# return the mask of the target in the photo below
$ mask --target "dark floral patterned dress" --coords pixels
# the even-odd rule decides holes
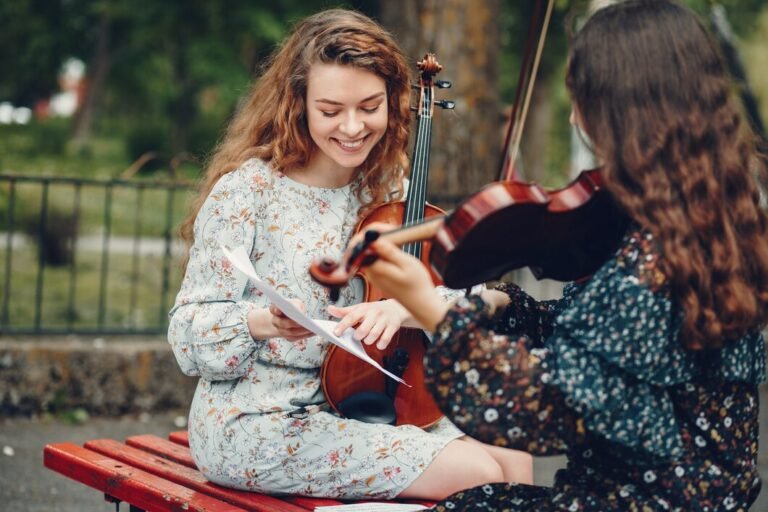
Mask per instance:
[[[479,296],[462,299],[439,325],[435,343],[426,355],[427,379],[440,407],[459,428],[481,441],[526,451],[538,456],[567,454],[567,467],[557,472],[553,488],[508,484],[487,485],[454,494],[434,507],[438,511],[693,511],[747,511],[762,486],[756,468],[758,437],[758,386],[765,376],[764,340],[758,329],[718,350],[688,351],[677,338],[681,316],[657,265],[658,256],[651,235],[637,231],[626,236],[622,249],[585,283],[567,285],[562,300],[538,302],[513,285],[499,287],[511,296],[511,304],[494,318]]]

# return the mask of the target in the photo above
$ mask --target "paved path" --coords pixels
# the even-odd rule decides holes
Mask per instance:
[[[114,418],[94,418],[78,425],[56,420],[49,421],[12,419],[0,420],[0,509],[4,512],[109,512],[115,510],[115,505],[105,502],[103,495],[92,489],[45,468],[42,461],[42,452],[44,445],[53,442],[72,442],[79,444],[91,439],[108,438],[123,440],[129,436],[144,433],[166,437],[170,431],[179,430],[174,421],[182,412],[149,416]],[[123,503],[119,510],[127,512],[129,507]],[[13,449],[13,456],[8,456],[6,447]]]

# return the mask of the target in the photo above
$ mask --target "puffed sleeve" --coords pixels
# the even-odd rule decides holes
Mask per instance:
[[[257,357],[264,344],[250,336],[246,317],[252,305],[243,299],[247,278],[232,266],[221,250],[222,245],[230,249],[245,245],[247,251],[252,251],[255,238],[255,185],[247,169],[241,168],[222,176],[213,188],[199,212],[194,225],[194,243],[190,250],[189,260],[183,281],[170,315],[168,338],[180,368],[187,375],[200,376],[208,380],[228,380],[243,376],[251,357]]]
[[[515,311],[526,313],[515,326],[519,327],[529,321],[536,326],[544,319],[536,314],[549,309],[543,305],[537,305],[517,287],[509,287],[510,299],[530,299],[505,310],[501,320],[492,316],[488,305],[478,296],[460,299],[452,308],[437,328],[434,345],[428,349],[426,356],[426,380],[439,407],[462,431],[483,442],[523,450],[536,455],[552,455],[566,452],[569,445],[579,441],[583,433],[578,430],[576,414],[564,404],[564,398],[557,388],[547,385],[551,375],[547,364],[550,356],[547,350],[540,348],[528,337],[518,333],[509,335],[497,333],[493,327],[497,325],[509,325],[510,319],[506,316]]]
[[[509,334],[524,334],[536,346],[541,346],[543,342],[551,333],[558,310],[566,303],[577,287],[569,284],[564,291],[564,298],[557,300],[537,301],[518,286],[512,283],[502,282],[494,288],[505,293],[510,297],[510,302],[502,312],[497,315],[498,320],[493,326],[494,331]]]

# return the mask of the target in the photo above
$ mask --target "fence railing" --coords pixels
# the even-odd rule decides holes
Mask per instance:
[[[0,174],[0,334],[37,334],[151,335],[166,333],[168,310],[180,285],[181,273],[178,264],[183,249],[176,235],[178,225],[186,213],[192,185],[180,182],[113,179],[106,180],[65,177]],[[536,282],[523,271],[516,279],[527,284],[535,294],[547,296],[559,291],[559,287]],[[429,198],[434,203],[448,210],[462,199],[454,196],[435,194]]]
[[[181,251],[174,231],[185,213],[190,184],[176,182],[85,179],[65,177],[0,174],[0,273],[3,277],[0,287],[0,334],[158,334],[166,331],[168,309],[181,278],[177,263]]]

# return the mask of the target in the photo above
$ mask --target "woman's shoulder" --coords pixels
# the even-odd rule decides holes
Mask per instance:
[[[273,173],[272,169],[269,163],[261,159],[253,157],[245,161],[231,173],[238,179],[251,180],[255,178],[265,179],[271,176]]]
[[[272,171],[269,164],[257,158],[252,158],[247,160],[233,170],[222,175],[218,180],[214,188],[214,192],[225,190],[253,192],[255,190],[261,190],[271,187],[271,181]]]
[[[636,227],[632,227],[627,232],[620,247],[611,263],[625,274],[634,276],[639,286],[644,286],[655,292],[667,292],[668,280],[660,268],[660,262],[662,258],[661,249],[650,231]]]
[[[638,228],[629,230],[620,248],[586,283],[565,290],[569,301],[558,317],[557,323],[570,334],[568,344],[608,363],[614,368],[648,382],[663,386],[687,382],[704,374],[723,379],[756,383],[763,380],[764,368],[762,337],[759,332],[749,333],[739,340],[724,344],[723,348],[704,355],[686,348],[680,340],[680,330],[682,319],[681,305],[673,298],[668,280],[659,266],[664,255],[650,232]]]

